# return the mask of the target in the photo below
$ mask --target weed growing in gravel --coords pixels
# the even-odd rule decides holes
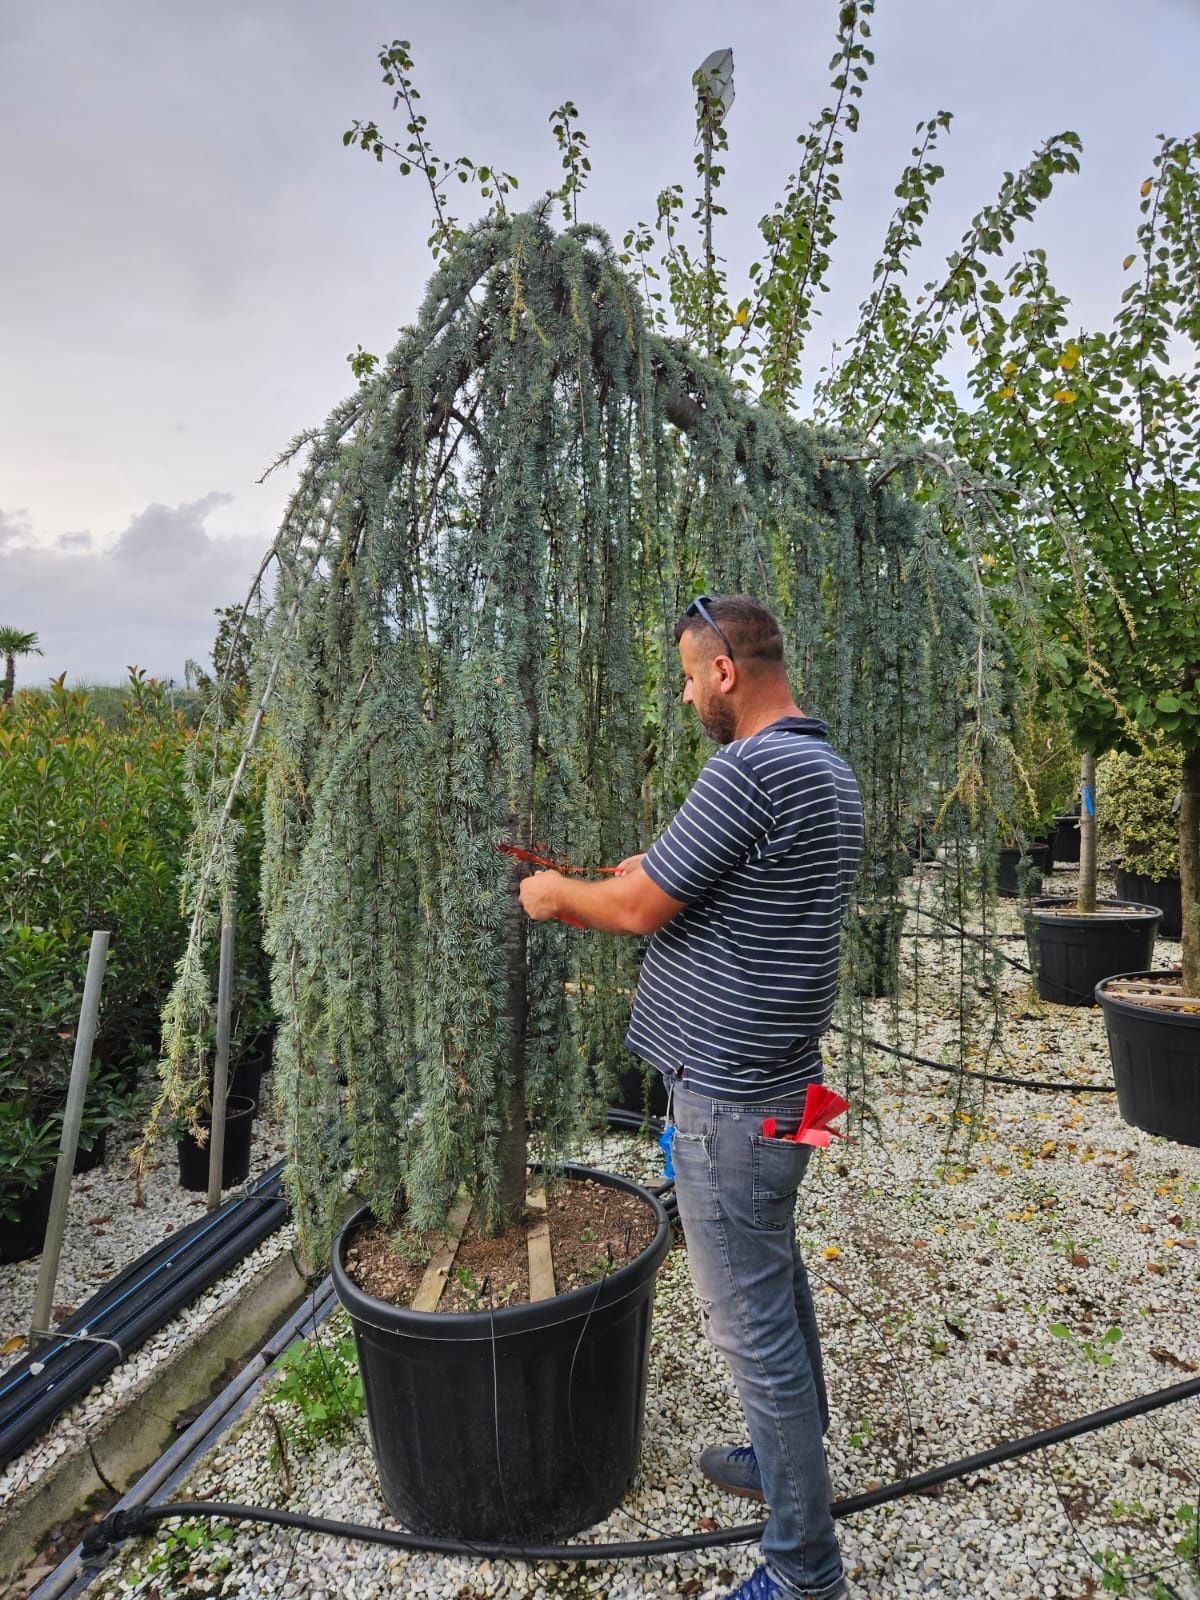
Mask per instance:
[[[365,1413],[364,1391],[352,1334],[348,1334],[325,1345],[318,1339],[295,1341],[274,1364],[284,1375],[271,1394],[272,1403],[282,1402],[288,1409],[281,1426],[282,1436],[302,1450],[313,1450],[320,1442],[342,1443],[349,1435],[353,1422]]]
[[[234,1531],[226,1524],[203,1521],[184,1521],[176,1526],[162,1531],[155,1548],[136,1571],[136,1578],[157,1578],[156,1590],[161,1593],[202,1594],[219,1587],[219,1580],[232,1567],[232,1556],[222,1547],[231,1543]]]
[[[1118,1326],[1110,1326],[1097,1343],[1078,1337],[1066,1323],[1057,1322],[1050,1325],[1049,1332],[1055,1337],[1066,1341],[1067,1347],[1089,1364],[1101,1368],[1111,1365],[1113,1357],[1111,1347],[1123,1340],[1123,1330]]]

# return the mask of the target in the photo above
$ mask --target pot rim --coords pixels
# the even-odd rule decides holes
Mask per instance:
[[[1097,908],[1122,908],[1127,914],[1123,917],[1101,916],[1098,909],[1096,913],[1081,913],[1076,910],[1064,913],[1054,909],[1058,907],[1070,907],[1074,901],[1073,896],[1036,896],[1031,901],[1026,915],[1036,921],[1040,912],[1046,913],[1050,925],[1061,927],[1092,928],[1098,926],[1113,926],[1125,922],[1161,921],[1164,914],[1162,908],[1116,898],[1097,898]]]
[[[254,1113],[257,1108],[257,1102],[249,1096],[230,1094],[226,1102],[226,1123]],[[205,1113],[197,1118],[199,1124],[211,1128],[212,1118],[211,1113]],[[179,1138],[186,1138],[190,1136],[186,1133]]]
[[[1200,1011],[1189,1013],[1143,1005],[1135,997],[1108,994],[1105,987],[1108,983],[1136,979],[1156,978],[1179,980],[1183,972],[1179,967],[1110,975],[1096,984],[1094,992],[1096,1001],[1103,1006],[1158,1023],[1194,1029],[1200,1028]]]
[[[656,1215],[655,1237],[638,1255],[592,1285],[584,1285],[542,1300],[475,1312],[418,1311],[382,1300],[359,1288],[347,1271],[342,1257],[352,1234],[370,1214],[370,1206],[362,1205],[345,1221],[334,1242],[330,1270],[338,1299],[354,1321],[394,1337],[425,1339],[434,1337],[457,1342],[489,1342],[591,1316],[645,1290],[648,1269],[651,1289],[670,1247],[671,1225],[659,1198],[634,1179],[569,1162],[562,1170],[568,1177],[588,1179],[638,1194]]]

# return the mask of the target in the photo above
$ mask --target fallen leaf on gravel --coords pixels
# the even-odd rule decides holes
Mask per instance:
[[[698,1531],[707,1532],[713,1532],[717,1530],[718,1524],[714,1518],[706,1516],[698,1519],[697,1524]]]
[[[1193,1373],[1200,1370],[1195,1363],[1181,1358],[1162,1347],[1151,1347],[1150,1352],[1152,1357],[1162,1363],[1181,1371]]]
[[[1072,1266],[1079,1268],[1085,1268],[1089,1266],[1089,1259],[1084,1253],[1076,1252],[1069,1255],[1069,1261]]]

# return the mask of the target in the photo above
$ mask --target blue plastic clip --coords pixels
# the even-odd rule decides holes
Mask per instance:
[[[1091,786],[1087,784],[1081,785],[1085,812],[1089,818],[1095,817],[1095,810],[1094,799]]]
[[[663,1177],[668,1180],[673,1180],[675,1176],[671,1153],[671,1148],[675,1133],[675,1125],[669,1125],[664,1129],[657,1142],[664,1154],[664,1162]]]

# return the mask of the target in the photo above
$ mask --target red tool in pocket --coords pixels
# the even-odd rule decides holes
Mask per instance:
[[[795,1133],[778,1135],[783,1139],[811,1146],[828,1147],[831,1137],[846,1138],[846,1134],[829,1126],[831,1120],[849,1109],[849,1102],[821,1084],[813,1084],[807,1088],[803,1117]],[[776,1118],[766,1118],[762,1124],[762,1135],[767,1138],[776,1138]]]

